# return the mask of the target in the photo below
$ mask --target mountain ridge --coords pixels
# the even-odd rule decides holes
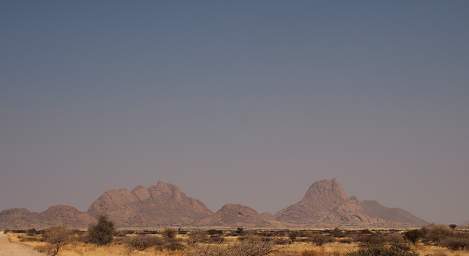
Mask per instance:
[[[354,197],[349,197],[341,185],[335,179],[314,182],[306,191],[302,199],[281,210],[274,214],[260,213],[253,208],[239,204],[226,204],[214,213],[201,201],[187,195],[177,186],[166,182],[160,181],[150,187],[137,186],[131,190],[124,188],[112,189],[104,192],[94,201],[90,205],[86,212],[82,212],[72,206],[60,205],[52,206],[42,212],[33,212],[23,208],[8,209],[0,212],[0,228],[43,228],[52,226],[63,225],[75,228],[84,228],[95,221],[98,216],[105,215],[115,222],[117,227],[126,228],[173,226],[215,226],[234,227],[238,226],[253,227],[292,227],[325,228],[342,226],[347,227],[395,227],[422,226],[429,223],[402,209],[385,207],[376,201],[367,200],[361,201]]]

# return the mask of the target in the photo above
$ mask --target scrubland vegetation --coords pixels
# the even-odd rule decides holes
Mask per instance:
[[[57,227],[39,231],[34,230],[10,232],[10,237],[16,237],[18,241],[32,246],[39,251],[51,256],[60,255],[68,256],[75,255],[100,255],[104,256],[121,255],[215,256],[368,256],[469,256],[469,233],[454,227],[438,225],[431,225],[421,229],[403,231],[397,230],[297,230],[245,230],[241,228],[230,230],[187,230],[165,229],[156,231],[144,230],[140,231],[130,230],[116,231],[112,223],[103,217],[95,226],[91,226],[87,231],[68,230],[63,227]]]

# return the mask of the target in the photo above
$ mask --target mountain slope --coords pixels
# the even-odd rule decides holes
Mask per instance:
[[[81,212],[77,209],[71,206],[62,205],[50,206],[47,210],[39,213],[32,212],[27,209],[11,209],[0,212],[0,229],[28,229],[32,228],[41,229],[56,226],[65,226],[69,228],[85,228],[89,225],[95,222],[95,219],[86,213]]]
[[[361,203],[364,210],[367,215],[376,218],[380,218],[389,221],[397,223],[405,224],[409,225],[422,226],[429,224],[428,222],[413,215],[409,212],[402,209],[396,208],[389,208],[382,205],[376,201],[366,200]]]
[[[146,188],[140,185],[131,191],[124,189],[113,190],[106,192],[97,199],[89,208],[88,213],[93,216],[106,215],[120,227],[143,227],[165,225],[188,225],[213,213],[200,201],[189,197],[174,185],[160,181],[155,185]]]
[[[205,226],[233,227],[269,227],[277,224],[274,219],[266,214],[261,214],[252,208],[243,205],[237,204],[226,204],[220,209],[215,213],[197,222],[196,225]]]
[[[300,225],[323,226],[352,225],[368,225],[377,223],[380,221],[365,214],[358,200],[349,198],[337,181],[335,180],[323,180],[312,184],[305,194],[302,200],[282,210],[276,214],[277,220],[284,222]]]

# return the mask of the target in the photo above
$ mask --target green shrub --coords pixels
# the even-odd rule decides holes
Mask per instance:
[[[104,216],[100,216],[98,220],[98,224],[90,226],[88,230],[88,241],[91,243],[99,245],[105,245],[111,243],[113,240],[113,236],[115,231],[114,227],[114,223]]]

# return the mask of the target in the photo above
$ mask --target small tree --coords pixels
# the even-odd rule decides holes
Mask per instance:
[[[49,243],[49,246],[47,250],[48,251],[48,255],[52,256],[56,256],[64,245],[70,241],[71,237],[71,232],[66,229],[63,227],[54,227],[48,229],[44,232],[43,239],[45,242]]]
[[[449,227],[453,230],[457,230],[455,229],[459,226],[455,224],[450,224]]]
[[[111,221],[105,216],[101,216],[100,218],[99,216],[98,222],[96,225],[90,226],[88,230],[89,242],[99,245],[105,245],[111,243],[113,240],[113,236],[115,231],[114,227],[114,223]]]

